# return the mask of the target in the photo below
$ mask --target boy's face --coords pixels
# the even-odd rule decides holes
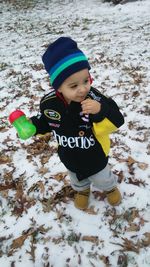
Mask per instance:
[[[90,84],[90,80],[89,73],[88,69],[85,69],[75,73],[66,79],[59,88],[58,90],[63,96],[69,105],[71,101],[79,102],[82,102],[86,97],[89,91],[91,86]]]

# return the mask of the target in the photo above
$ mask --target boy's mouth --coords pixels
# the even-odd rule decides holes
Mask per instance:
[[[80,96],[78,97],[80,100],[81,101],[85,100],[86,96]]]

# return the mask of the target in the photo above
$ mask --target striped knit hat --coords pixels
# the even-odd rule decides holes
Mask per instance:
[[[68,77],[77,72],[84,69],[90,69],[90,66],[86,57],[81,50],[77,47],[77,43],[75,41],[68,37],[61,37],[56,40],[56,41],[49,45],[48,49],[47,49],[42,58],[42,60],[45,66],[46,71],[48,72],[50,76],[50,80],[51,84],[56,91],[60,86]]]

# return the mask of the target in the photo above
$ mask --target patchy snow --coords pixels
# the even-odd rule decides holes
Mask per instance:
[[[1,169],[0,186],[0,266],[7,267],[66,267],[91,266],[150,267],[150,169],[149,165],[150,159],[149,131],[150,57],[150,0],[144,0],[115,6],[109,3],[103,3],[99,0],[49,1],[8,1],[0,2],[1,39],[0,46],[1,59],[0,68],[1,79],[0,84],[0,117],[2,122],[0,126],[1,149],[0,156],[0,165]],[[125,123],[118,132],[111,135],[112,145],[110,161],[113,170],[118,176],[119,186],[123,196],[122,204],[115,208],[110,207],[102,194],[92,187],[89,209],[84,212],[76,209],[73,204],[73,191],[69,185],[69,178],[65,168],[56,155],[57,146],[53,140],[33,138],[26,141],[19,140],[16,136],[16,130],[8,123],[8,116],[15,108],[20,108],[29,116],[37,114],[40,98],[50,90],[48,78],[42,64],[41,57],[48,44],[61,36],[69,36],[76,40],[79,46],[88,56],[92,68],[91,73],[94,80],[93,85],[103,93],[114,98],[120,107],[125,116]]]

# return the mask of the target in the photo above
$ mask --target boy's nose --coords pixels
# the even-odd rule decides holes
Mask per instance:
[[[82,93],[86,92],[86,87],[84,85],[80,85],[82,86],[79,86],[79,92]]]

